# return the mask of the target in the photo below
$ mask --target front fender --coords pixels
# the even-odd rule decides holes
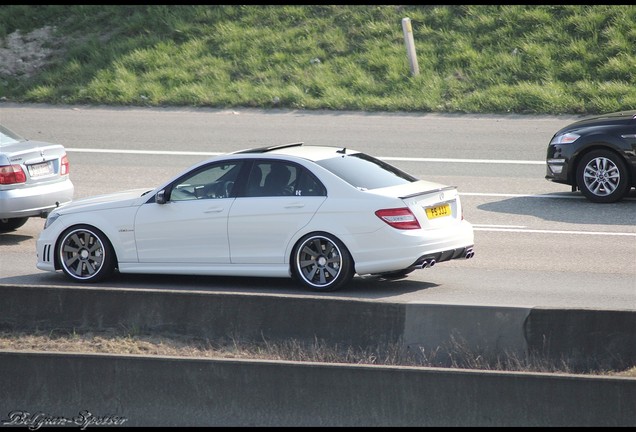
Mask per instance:
[[[134,216],[138,207],[123,207],[121,208],[109,209],[98,211],[92,211],[90,215],[90,220],[87,220],[86,214],[82,213],[71,213],[62,215],[45,230],[54,230],[46,235],[55,236],[56,249],[62,233],[73,226],[82,225],[89,225],[103,232],[113,246],[118,262],[137,262],[138,260],[134,235]]]

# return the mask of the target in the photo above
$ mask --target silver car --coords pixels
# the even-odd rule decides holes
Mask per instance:
[[[0,125],[0,233],[14,230],[25,224],[29,217],[45,217],[53,209],[71,201],[74,193],[74,186],[70,179],[69,172],[70,165],[65,149],[62,145],[28,140]]]

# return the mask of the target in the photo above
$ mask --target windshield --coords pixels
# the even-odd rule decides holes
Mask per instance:
[[[25,141],[25,139],[15,133],[4,127],[0,125],[0,145],[11,144],[23,141]]]
[[[363,153],[358,153],[350,155],[344,155],[340,157],[316,161],[320,165],[357,188],[365,190],[395,186],[420,180],[403,171],[385,162]]]

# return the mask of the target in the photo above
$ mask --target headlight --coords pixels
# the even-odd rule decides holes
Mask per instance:
[[[46,220],[44,225],[44,229],[45,229],[51,225],[60,215],[57,213],[53,212],[49,214]]]
[[[573,142],[577,140],[580,136],[580,135],[573,133],[567,133],[563,134],[554,136],[550,143],[551,145],[554,144],[568,144]]]

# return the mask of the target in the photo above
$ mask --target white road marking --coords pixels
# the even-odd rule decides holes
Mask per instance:
[[[545,164],[545,161],[513,160],[472,159],[431,158],[390,157],[378,157],[378,159],[396,161],[419,162],[439,162],[462,163],[480,163],[503,164],[519,164],[538,165]],[[94,149],[72,148],[68,148],[65,150],[72,152],[101,153],[141,154],[183,155],[214,156],[224,154],[224,152],[204,152],[182,151],[139,150],[111,149]]]
[[[528,227],[526,226],[504,225],[498,225],[478,224],[473,224],[472,223],[473,227],[488,228],[496,228],[517,229],[524,229]]]
[[[213,152],[196,152],[174,151],[146,150],[136,150],[114,149],[93,149],[71,148],[66,148],[67,151],[72,152],[96,153],[133,154],[144,154],[153,155],[157,154],[166,155],[187,155],[208,156],[212,156],[224,154],[225,153]]]
[[[607,232],[585,231],[552,230],[548,230],[528,229],[524,227],[516,226],[494,225],[483,225],[473,224],[474,231],[494,231],[507,232],[530,233],[553,234],[563,234],[586,235],[599,235],[622,236],[636,237],[636,233],[622,232]]]
[[[579,199],[585,199],[585,197],[581,195],[577,195],[539,194],[526,194],[492,193],[478,193],[464,192],[460,192],[459,195],[472,196],[497,197],[513,197],[517,198],[521,197],[528,198],[540,198]]]
[[[498,164],[518,164],[541,165],[545,165],[545,161],[516,160],[504,160],[482,159],[464,159],[442,158],[418,158],[396,157],[384,157],[380,156],[379,159],[393,161],[427,162],[439,162],[462,163],[475,163]]]

